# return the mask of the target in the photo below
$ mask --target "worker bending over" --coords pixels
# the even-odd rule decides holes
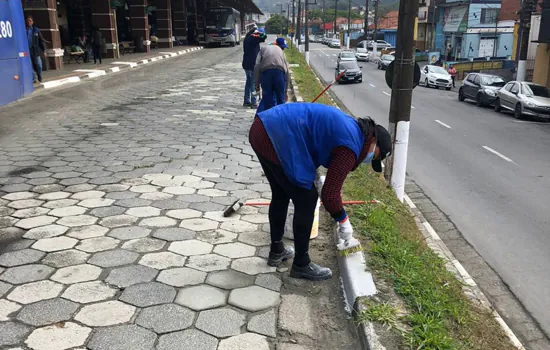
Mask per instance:
[[[352,239],[353,230],[347,214],[342,205],[341,190],[347,175],[362,163],[370,163],[376,172],[381,172],[382,168],[381,161],[391,153],[391,138],[387,130],[369,118],[361,118],[356,120],[334,107],[320,104],[306,103],[287,103],[256,114],[249,133],[249,141],[259,160],[272,189],[272,198],[269,211],[271,246],[267,265],[275,266],[294,256],[294,260],[290,273],[292,277],[314,280],[324,280],[332,277],[331,269],[312,263],[308,254],[310,236],[318,197],[318,193],[314,184],[317,168],[324,165],[328,170],[321,196],[324,207],[338,224],[339,237],[346,242]],[[286,247],[282,242],[289,203],[291,199],[295,208],[293,225],[294,241],[296,256],[292,247]]]

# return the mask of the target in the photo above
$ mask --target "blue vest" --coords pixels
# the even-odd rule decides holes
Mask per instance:
[[[317,168],[321,165],[328,168],[331,158],[331,153],[336,147],[344,146],[352,150],[358,159],[364,143],[364,136],[356,120],[334,107],[313,103],[288,103],[271,108],[258,114],[274,147],[283,168],[290,181],[300,188],[311,189],[314,184]]]

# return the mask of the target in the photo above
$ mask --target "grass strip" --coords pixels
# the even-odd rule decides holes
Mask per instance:
[[[426,245],[413,217],[403,203],[399,202],[386,182],[365,165],[348,176],[344,189],[344,196],[349,199],[360,200],[377,199],[384,204],[365,206],[355,206],[349,209],[353,224],[365,244],[367,262],[376,277],[383,279],[390,284],[405,304],[407,313],[401,318],[409,328],[403,335],[407,344],[413,349],[466,349],[493,350],[515,349],[489,311],[477,307],[468,300],[463,292],[461,283],[446,269],[444,261]],[[364,315],[365,319],[382,318],[382,323],[387,323],[390,316],[388,307],[378,307],[369,315]]]
[[[311,68],[307,65],[304,57],[295,46],[292,47],[285,50],[286,57],[289,64],[295,64],[299,66],[291,67],[291,73],[296,83],[299,87],[300,94],[305,102],[310,102],[324,89],[317,79],[315,74]],[[315,102],[329,105],[333,105],[332,100],[328,97],[327,92]]]
[[[386,326],[394,324],[397,318],[407,326],[407,330],[400,330],[406,344],[412,349],[435,350],[457,349],[464,350],[510,350],[515,349],[489,311],[477,307],[468,300],[463,292],[462,285],[445,267],[445,262],[440,258],[426,245],[413,217],[403,203],[399,202],[385,180],[381,178],[365,165],[348,176],[344,189],[345,199],[364,200],[378,199],[384,204],[361,206],[347,208],[353,223],[366,249],[365,253],[368,264],[377,280],[383,280],[392,286],[397,295],[401,298],[406,308],[404,315],[398,314],[390,304],[367,301],[367,310],[359,317],[360,321],[374,321]],[[289,48],[285,53],[290,64],[298,64],[291,69],[299,91],[305,101],[311,101],[323,88],[299,51],[295,48]],[[318,103],[333,104],[327,96],[323,96]]]

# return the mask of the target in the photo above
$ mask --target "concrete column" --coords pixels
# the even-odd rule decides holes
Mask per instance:
[[[172,27],[171,4],[171,0],[158,0],[157,3],[156,16],[157,14],[157,36],[159,39],[158,47],[162,48],[172,48],[173,46],[172,35],[173,37]]]
[[[177,39],[186,42],[187,40],[187,15],[186,0],[172,0],[172,14],[173,34]]]
[[[99,28],[105,41],[105,50],[103,54],[104,58],[119,58],[118,43],[116,28],[116,15],[114,10],[110,8],[110,0],[94,0],[90,3],[92,14],[92,25]]]
[[[29,0],[22,0],[25,16],[29,15],[33,17],[35,25],[39,28],[44,38],[47,42],[45,55],[48,66],[44,68],[55,69],[63,69],[63,57],[64,51],[61,46],[61,42],[57,19],[57,13],[56,0],[45,0],[40,2]]]
[[[141,38],[143,39],[143,47],[141,52],[150,52],[150,38],[149,23],[146,9],[148,1],[146,0],[131,0],[130,5],[130,18],[132,31],[132,35],[135,40]]]

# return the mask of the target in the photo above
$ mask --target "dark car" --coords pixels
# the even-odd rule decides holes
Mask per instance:
[[[463,80],[463,85],[459,88],[458,97],[459,101],[464,101],[466,99],[470,99],[475,100],[478,106],[482,106],[493,105],[497,97],[497,93],[506,83],[502,77],[494,75],[475,73],[471,73]]]
[[[341,61],[336,68],[336,72],[335,76],[339,76],[338,75],[346,70],[346,73],[340,78],[339,83],[348,82],[357,82],[362,83],[362,73],[361,68],[363,67],[358,66],[357,61]]]
[[[377,68],[385,70],[389,65],[395,58],[395,56],[389,54],[385,54],[381,56],[378,62]]]

